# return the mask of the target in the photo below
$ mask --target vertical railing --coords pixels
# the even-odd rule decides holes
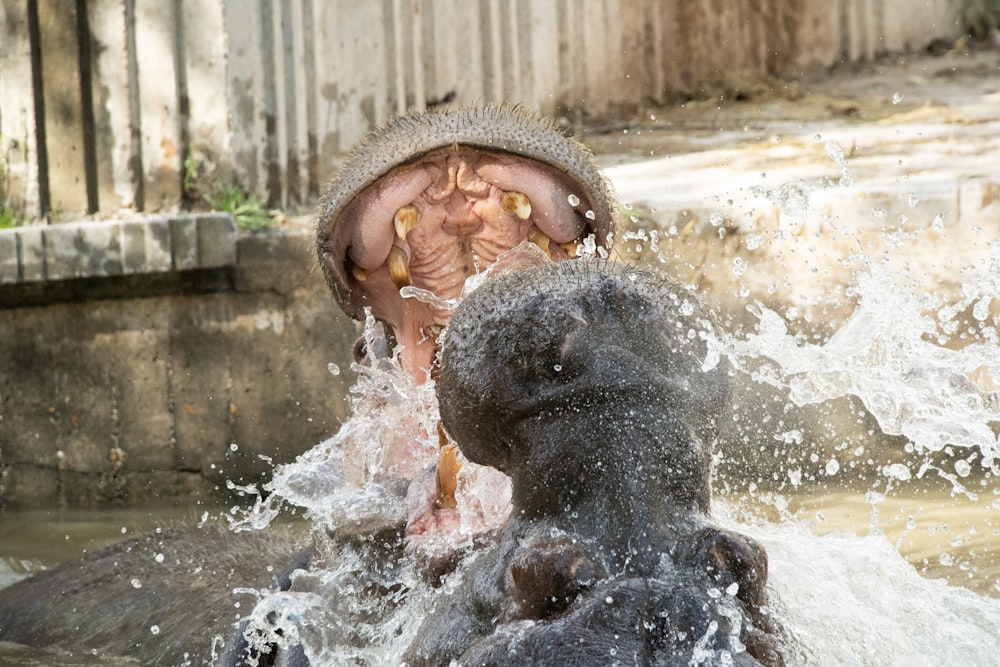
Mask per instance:
[[[604,116],[617,108],[661,104],[679,96],[701,96],[714,87],[755,76],[794,75],[841,61],[869,59],[884,51],[919,47],[936,37],[955,36],[952,0],[828,0],[370,0],[73,0],[7,0],[0,8],[0,152],[8,196],[37,216],[58,220],[89,212],[156,211],[194,205],[200,192],[220,181],[268,194],[272,206],[308,206],[315,201],[346,151],[370,129],[396,113],[443,104],[509,100],[552,114]],[[193,166],[198,174],[193,182],[183,176]]]

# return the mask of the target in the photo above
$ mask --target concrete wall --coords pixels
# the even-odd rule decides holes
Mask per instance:
[[[173,210],[195,194],[184,190],[181,171],[187,157],[198,165],[201,186],[219,179],[270,195],[273,205],[312,205],[341,156],[365,133],[394,114],[442,103],[509,100],[552,114],[558,112],[604,114],[615,108],[652,104],[765,75],[791,76],[838,63],[868,60],[882,53],[920,48],[933,40],[957,36],[956,0],[314,0],[297,1],[177,0],[170,2],[91,0],[86,16],[75,15],[77,4],[51,0],[13,0],[0,4],[0,156],[9,183],[4,197],[33,214],[57,213]]]
[[[110,275],[0,285],[0,398],[0,507],[32,505],[102,506],[217,495],[227,480],[248,483],[272,468],[270,461],[285,462],[334,433],[347,413],[346,395],[355,325],[339,314],[315,265],[311,229],[307,226],[271,233],[241,234],[235,239],[235,260],[227,266],[193,267],[136,275]],[[327,364],[336,363],[344,372],[334,377]]]

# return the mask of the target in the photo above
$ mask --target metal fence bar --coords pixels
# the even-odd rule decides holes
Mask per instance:
[[[345,153],[360,137],[393,114],[448,103],[515,101],[548,113],[605,115],[619,108],[635,108],[727,87],[748,77],[794,75],[838,62],[867,60],[891,49],[911,49],[958,33],[951,0],[930,0],[915,7],[906,0],[693,0],[689,2],[658,0],[394,0],[172,0],[163,3],[128,0],[14,0],[0,8],[0,163],[5,201],[24,207],[33,215],[67,220],[82,212],[171,211],[191,205],[220,181],[269,195],[272,206],[308,206],[316,199]]]

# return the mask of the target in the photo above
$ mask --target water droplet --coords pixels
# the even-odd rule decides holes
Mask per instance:
[[[689,316],[693,314],[694,310],[694,305],[686,299],[681,304],[679,308],[680,313],[685,316]]]
[[[150,630],[151,634],[156,635],[160,634],[160,630],[159,626],[154,624],[155,625],[150,626]]]
[[[157,563],[163,563],[165,559],[165,557],[163,553],[159,553],[155,554],[154,559]]]
[[[896,105],[900,103],[901,102],[903,98],[901,94],[897,92],[893,94],[892,99],[892,104]]]
[[[911,192],[907,198],[907,203],[911,208],[916,206],[919,202],[919,197]]]
[[[744,274],[748,267],[747,262],[738,256],[733,259],[733,265],[732,272],[735,277],[739,278]]]
[[[985,321],[990,316],[990,304],[992,300],[992,296],[986,295],[977,301],[972,310],[972,314],[975,319],[981,322]]]
[[[327,366],[328,370],[333,376],[337,376],[340,374],[340,370],[339,366],[334,363],[330,362]]]
[[[736,582],[732,582],[726,589],[726,593],[730,596],[735,597],[739,590],[739,584]]]
[[[564,367],[560,364],[555,364],[553,367],[556,372],[560,372],[563,368]]]
[[[884,471],[886,476],[902,481],[907,480],[911,478],[911,473],[909,469],[905,464],[898,463],[887,465]]]
[[[613,599],[611,596],[607,596],[605,599],[606,604],[613,604]]]
[[[574,207],[578,206],[580,204],[580,200],[578,196],[574,194],[570,194],[567,198],[569,204]]]
[[[959,460],[955,462],[954,467],[957,474],[961,477],[966,477],[970,474],[971,470],[971,466],[967,461],[963,460]]]
[[[754,233],[748,233],[745,238],[745,245],[748,250],[754,250],[760,247],[763,239],[761,235]]]
[[[584,215],[588,220],[592,220],[592,221],[596,219],[596,215],[594,211],[592,210],[587,210]]]
[[[828,141],[824,146],[828,156],[839,164],[843,164],[845,159],[843,149],[838,144],[833,141]]]
[[[133,578],[130,582],[133,588],[138,589],[142,587],[142,585],[141,581],[137,578]]]
[[[718,212],[714,212],[709,215],[709,220],[710,224],[716,227],[720,226],[723,221],[723,217]]]
[[[808,209],[809,189],[803,181],[787,183],[781,186],[776,194],[777,202],[783,213],[794,216],[804,216]]]
[[[887,214],[886,209],[878,207],[880,208],[873,208],[872,213],[873,217],[879,219],[884,218]]]
[[[234,452],[238,451],[239,447],[237,443],[231,443],[229,446],[230,451]]]
[[[946,552],[942,552],[939,557],[939,561],[941,565],[946,566],[953,566],[953,560],[951,556]]]
[[[839,472],[840,466],[839,462],[835,459],[830,459],[827,463],[825,467],[826,474],[829,476],[833,476]]]

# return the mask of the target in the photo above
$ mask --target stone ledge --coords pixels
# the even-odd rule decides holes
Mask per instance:
[[[213,212],[131,221],[80,222],[0,230],[0,286],[80,279],[149,274],[220,268],[235,264],[237,233],[234,218],[228,213]]]

